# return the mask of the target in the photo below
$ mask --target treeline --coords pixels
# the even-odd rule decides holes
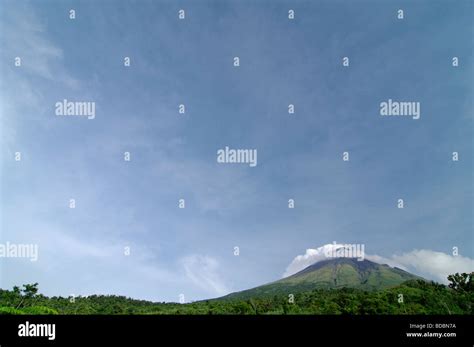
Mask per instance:
[[[226,314],[349,314],[353,315],[394,314],[474,314],[474,300],[473,273],[449,275],[450,286],[419,280],[408,281],[399,286],[379,291],[371,292],[348,288],[324,290],[320,289],[292,295],[278,295],[270,297],[258,297],[247,300],[228,300],[216,299],[185,304],[171,303],[157,303],[118,296],[106,295],[70,298],[56,297],[48,297],[38,294],[38,283],[30,284],[8,290],[0,290],[0,314],[109,314],[114,315],[145,314],[215,314],[219,315]]]

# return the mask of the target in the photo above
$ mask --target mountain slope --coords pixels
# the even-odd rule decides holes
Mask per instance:
[[[355,288],[369,291],[383,289],[398,285],[408,280],[417,279],[421,278],[398,268],[393,268],[384,264],[380,264],[367,260],[359,261],[352,258],[333,258],[335,259],[324,260],[316,263],[293,275],[271,283],[247,290],[230,294],[220,299],[246,299],[254,297],[275,295],[282,294],[292,294],[315,289],[348,288]]]

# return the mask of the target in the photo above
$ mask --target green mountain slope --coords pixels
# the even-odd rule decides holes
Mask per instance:
[[[336,258],[318,262],[293,275],[271,283],[247,290],[230,294],[219,299],[247,299],[255,297],[297,293],[317,289],[328,289],[353,288],[370,291],[388,288],[398,285],[408,280],[421,279],[421,278],[398,268],[393,268],[384,264],[380,264],[367,260],[359,261],[352,258]]]

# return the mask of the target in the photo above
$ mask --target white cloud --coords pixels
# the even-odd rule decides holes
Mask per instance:
[[[323,246],[319,247],[315,249],[307,249],[305,254],[296,256],[293,260],[288,266],[285,272],[282,277],[287,277],[300,271],[313,264],[322,260],[326,260],[327,258],[326,254],[330,253],[335,250],[344,246],[341,244],[336,244],[327,244]]]
[[[450,255],[445,253],[421,249],[423,250],[416,250],[400,255],[395,255],[391,257],[395,262],[404,266],[410,271],[423,277],[443,283],[447,283],[447,275],[459,272],[470,272],[474,271],[474,260],[460,255],[456,256]]]
[[[385,257],[377,255],[365,255],[365,258],[374,262],[400,268],[427,279],[442,283],[447,283],[447,275],[459,272],[470,272],[474,271],[474,260],[460,255],[456,256],[431,250],[423,250],[415,250],[399,255],[393,255],[389,257]],[[296,256],[288,266],[282,277],[286,277],[296,273],[317,262],[327,259],[326,254],[333,250],[343,246],[342,244],[328,244],[314,249],[307,249],[305,254]]]
[[[218,270],[219,264],[217,260],[209,256],[195,255],[191,255],[180,259],[187,277],[196,285],[212,294],[224,295],[230,292],[221,279],[218,274]]]
[[[366,259],[381,264],[386,264],[392,267],[396,267],[402,269],[406,271],[408,271],[408,269],[403,265],[397,262],[392,258],[389,258],[377,255],[366,255]]]

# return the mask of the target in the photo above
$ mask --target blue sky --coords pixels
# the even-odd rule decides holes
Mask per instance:
[[[39,260],[0,259],[0,288],[39,281],[41,292],[50,295],[118,294],[161,301],[176,301],[182,292],[188,301],[212,297],[279,279],[296,255],[331,242],[363,243],[367,253],[387,258],[413,254],[414,249],[445,254],[448,263],[453,246],[458,248],[468,267],[473,265],[472,95],[473,10],[471,1],[300,1],[291,3],[282,1],[167,1],[1,1],[0,21],[1,65],[1,147],[0,242],[35,243],[39,245]],[[421,102],[421,119],[383,117],[379,115],[379,103],[388,99]],[[217,164],[216,150],[226,147],[258,149],[258,166]],[[96,102],[96,119],[56,116],[54,104],[64,99]],[[431,261],[424,257],[414,271],[429,277],[422,265]],[[350,162],[341,161],[343,151],[350,151]],[[186,20],[178,20],[178,9],[186,10]],[[178,104],[186,105],[186,115],[178,115]],[[397,198],[405,199],[405,209],[397,209]],[[288,20],[288,9],[295,9],[296,20]],[[123,67],[124,56],[131,57],[131,67]],[[186,199],[186,209],[178,209],[179,198]],[[21,163],[13,160],[16,151],[23,153]],[[287,201],[295,198],[296,209],[288,209]],[[288,115],[288,104],[295,104],[295,115]],[[69,198],[76,198],[76,209],[69,209]],[[22,57],[22,67],[13,66],[16,56]],[[123,161],[123,152],[131,152],[131,162]],[[459,152],[460,161],[451,161],[452,151]],[[399,8],[404,9],[405,19],[396,19]],[[233,67],[233,57],[239,56],[241,67]],[[341,66],[345,55],[350,58],[350,67]],[[76,9],[76,19],[69,20],[69,9]],[[459,67],[451,66],[453,56],[459,57]],[[123,256],[125,246],[131,247],[131,256]],[[240,256],[234,256],[234,246],[240,247]]]

